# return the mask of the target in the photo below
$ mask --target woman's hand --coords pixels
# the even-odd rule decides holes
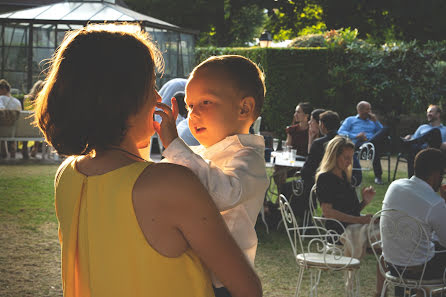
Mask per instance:
[[[176,126],[176,119],[178,115],[178,105],[174,96],[171,100],[172,105],[172,109],[167,105],[160,102],[156,103],[156,107],[162,110],[157,110],[153,113],[161,116],[162,120],[160,123],[154,121],[153,123],[155,131],[159,134],[161,140],[164,147],[167,148],[174,139],[178,137],[178,134]]]
[[[362,197],[364,205],[365,206],[369,204],[372,200],[376,193],[375,189],[371,186],[370,186],[362,189]]]
[[[319,134],[319,129],[318,127],[314,127],[314,125],[310,125],[309,128],[308,132],[309,136],[309,139],[313,140],[317,138]]]
[[[359,217],[359,222],[357,223],[364,224],[369,224],[373,216],[372,214],[367,214]]]

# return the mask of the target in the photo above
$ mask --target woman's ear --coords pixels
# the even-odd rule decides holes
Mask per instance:
[[[254,116],[255,103],[255,99],[253,97],[249,96],[248,97],[244,97],[240,102],[240,115],[239,113],[240,118],[247,118],[252,119]]]

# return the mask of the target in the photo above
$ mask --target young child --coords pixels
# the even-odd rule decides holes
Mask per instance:
[[[263,104],[265,92],[264,77],[258,66],[244,56],[226,55],[209,58],[197,66],[192,72],[187,82],[185,102],[189,110],[189,127],[195,138],[200,142],[201,146],[189,147],[177,135],[175,124],[176,105],[173,99],[173,111],[161,103],[156,106],[163,110],[155,112],[163,117],[163,122],[156,127],[166,148],[163,153],[166,161],[188,167],[196,174],[209,192],[222,215],[233,237],[253,265],[257,246],[257,237],[254,227],[269,183],[265,169],[264,154],[264,140],[262,136],[249,134],[249,128],[259,115]],[[213,277],[214,290],[217,297],[230,295],[220,282]]]

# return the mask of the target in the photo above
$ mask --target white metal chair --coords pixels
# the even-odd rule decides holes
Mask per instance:
[[[299,170],[295,172],[291,181],[292,196],[289,199],[290,204],[293,199],[303,199],[304,197],[302,196],[304,191],[304,182],[301,176],[300,170]],[[310,215],[310,211],[307,209],[305,209],[303,214],[302,221],[302,227],[304,228],[310,225],[311,216]],[[281,220],[277,226],[278,231],[280,227],[282,222]],[[303,234],[305,234],[305,229],[303,229]],[[279,195],[279,193],[276,194]]]
[[[43,144],[42,149],[42,159],[46,159],[50,154],[50,148],[46,142],[44,137],[41,131],[35,126],[33,124],[34,119],[32,111],[9,111],[3,110],[0,114],[13,112],[16,117],[15,120],[8,123],[0,123],[0,140],[11,141],[42,141]],[[56,156],[58,156],[56,152]]]
[[[254,121],[253,126],[253,128],[254,134],[259,135],[260,135],[260,131],[261,121],[262,117],[260,116]]]
[[[393,209],[384,209],[374,215],[369,225],[368,232],[368,237],[370,245],[379,265],[380,272],[385,278],[383,289],[380,296],[383,297],[389,285],[404,288],[404,296],[413,289],[422,291],[425,297],[428,295],[432,297],[432,289],[446,287],[446,271],[443,275],[442,279],[426,280],[423,279],[426,271],[426,265],[428,261],[428,253],[422,253],[426,254],[424,264],[414,263],[414,257],[420,255],[419,247],[431,240],[419,220],[401,211]],[[396,249],[409,257],[403,257],[406,262],[404,266],[392,264],[386,261],[385,255],[386,249]],[[373,225],[379,222],[380,226],[380,234],[373,233]],[[389,271],[393,269],[393,274]],[[413,276],[416,271],[416,277]],[[382,248],[383,253],[380,252]]]
[[[297,297],[299,294],[304,272],[307,268],[310,272],[310,296],[317,296],[317,289],[320,280],[321,272],[329,270],[334,271],[344,271],[347,278],[351,280],[346,288],[346,296],[359,296],[359,277],[358,273],[360,266],[360,261],[354,258],[343,256],[343,248],[332,243],[340,240],[338,235],[322,227],[317,226],[299,227],[290,205],[284,195],[279,195],[279,203],[283,221],[288,235],[296,262],[299,267],[299,271],[295,295]],[[305,234],[302,233],[305,229]]]
[[[292,188],[293,198],[291,199],[304,199],[303,195],[304,189],[304,181],[301,177],[300,171],[296,171],[292,180]],[[311,217],[311,213],[309,209],[305,209],[303,214],[302,223],[302,227],[306,227],[310,225]]]
[[[152,152],[152,148],[154,140],[155,138],[157,141],[158,145],[160,154],[162,154],[162,153],[164,149],[163,145],[162,144],[161,140],[157,133],[154,133],[151,138],[150,145],[150,153]]]

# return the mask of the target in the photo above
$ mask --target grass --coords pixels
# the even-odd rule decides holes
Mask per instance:
[[[57,223],[55,217],[53,179],[57,169],[57,165],[16,165],[12,166],[0,165],[0,292],[0,296],[62,296],[62,291],[60,277],[60,252],[57,234]]]
[[[0,165],[0,296],[62,296],[62,291],[60,277],[60,250],[57,235],[57,222],[55,217],[53,179],[57,169],[57,165]],[[256,268],[262,280],[265,297],[293,296],[297,277],[297,266],[294,260],[289,242],[283,227],[279,231],[274,230],[267,235],[262,224],[260,221],[257,227],[259,238],[259,243],[256,260]],[[362,261],[360,273],[361,290],[362,296],[372,296],[375,291],[375,274],[376,264],[372,255],[368,255]],[[322,274],[319,290],[319,296],[343,296],[343,287],[342,274],[334,272],[326,272]],[[363,213],[373,213],[381,209],[381,203],[388,185],[378,186],[373,184],[373,172],[365,172],[363,186],[371,185],[375,187],[377,193],[373,202],[367,206]],[[302,296],[307,296],[309,281],[306,273],[301,291]],[[403,177],[404,172],[400,172],[399,177]]]
[[[33,229],[45,223],[49,222],[56,223],[56,219],[54,209],[54,197],[53,180],[57,165],[34,165],[32,166],[1,166],[0,175],[0,195],[1,199],[0,206],[0,221],[6,221],[13,222],[22,227]]]

